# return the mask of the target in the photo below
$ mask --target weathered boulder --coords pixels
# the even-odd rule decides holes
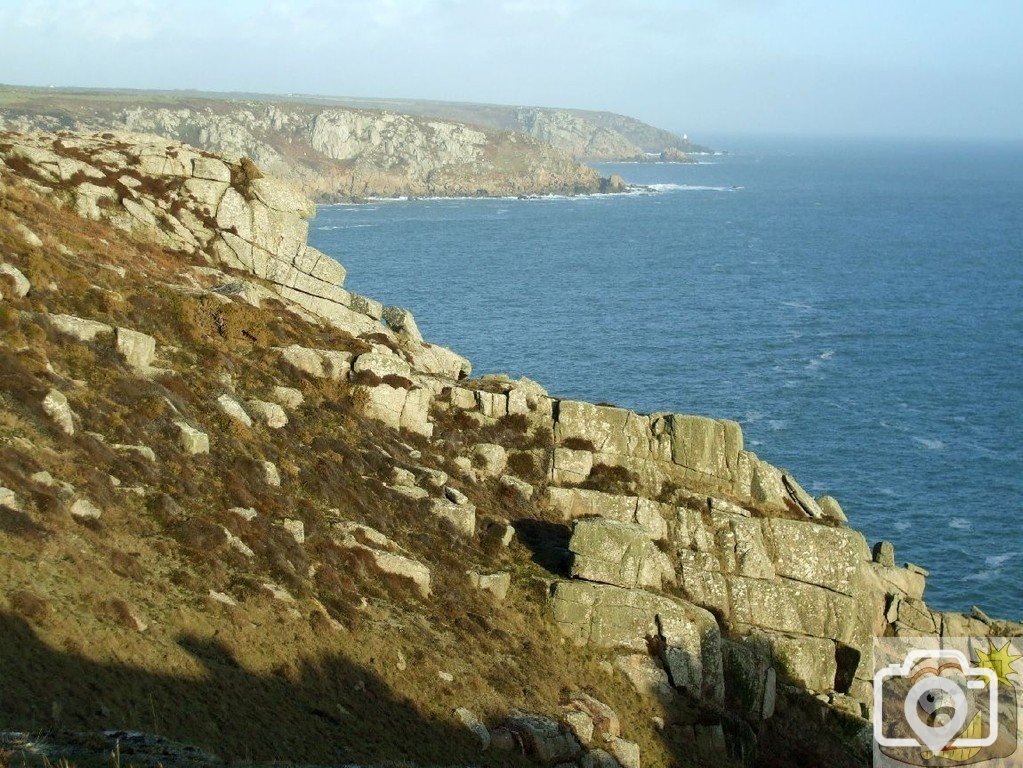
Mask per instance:
[[[155,462],[157,457],[155,453],[151,447],[145,445],[125,444],[111,444],[111,448],[122,454],[138,456],[150,462]]]
[[[431,499],[430,510],[433,515],[449,523],[456,531],[470,538],[475,535],[476,519],[476,507],[470,504],[457,504],[445,499]]]
[[[210,450],[210,443],[208,434],[196,428],[181,419],[175,422],[179,435],[179,444],[182,450],[188,455],[208,454]]]
[[[672,462],[699,475],[705,475],[723,480],[731,479],[731,469],[738,461],[738,453],[743,447],[741,428],[734,422],[689,415],[669,414],[663,418],[663,427],[670,441]]]
[[[502,572],[486,574],[475,571],[469,571],[467,574],[473,586],[484,591],[488,592],[499,601],[503,601],[506,598],[511,585],[511,576],[509,572]]]
[[[74,415],[66,397],[63,393],[55,389],[51,389],[44,398],[42,402],[43,410],[57,426],[62,431],[69,436],[74,434],[75,430],[74,423]]]
[[[752,629],[761,628],[775,632],[834,639],[849,642],[856,625],[856,606],[852,597],[818,586],[788,579],[765,580],[734,576],[726,577],[730,596],[731,620],[734,627]]]
[[[23,510],[23,505],[19,496],[11,489],[4,487],[0,487],[0,507],[19,512]]]
[[[304,402],[304,394],[297,388],[277,385],[273,389],[270,396],[273,401],[285,408],[294,410],[302,406]]]
[[[874,545],[872,553],[873,561],[884,567],[895,568],[895,549],[893,544],[888,541],[880,541]]]
[[[351,368],[352,353],[332,350],[322,350],[306,348],[299,345],[291,345],[287,347],[280,348],[282,362],[288,366],[316,378],[326,378],[339,381],[347,376]]]
[[[555,621],[562,632],[577,644],[588,644],[601,648],[628,648],[634,651],[646,651],[651,638],[657,638],[663,660],[672,684],[708,701],[720,704],[724,698],[724,682],[719,628],[710,612],[679,600],[639,590],[575,581],[560,581],[553,586],[551,604]]]
[[[424,599],[430,596],[431,588],[431,574],[429,568],[420,562],[411,558],[402,548],[383,534],[371,527],[348,521],[335,523],[334,528],[336,532],[335,543],[344,548],[358,550],[369,555],[375,567],[382,572],[410,580]]]
[[[422,345],[424,340],[411,312],[404,308],[389,306],[384,309],[383,317],[388,326],[402,338],[417,345]]]
[[[774,569],[777,574],[809,584],[819,585],[843,594],[851,594],[853,589],[853,576],[857,571],[858,563],[870,561],[870,553],[862,534],[847,528],[834,528],[807,522],[782,519],[769,519],[764,521],[763,530],[773,554]]]
[[[622,734],[620,720],[616,712],[608,705],[583,692],[574,692],[569,698],[566,708],[572,711],[577,711],[585,714],[591,720],[593,732],[605,740],[614,737],[618,737]]]
[[[545,765],[552,765],[558,762],[574,760],[582,751],[581,746],[569,728],[563,724],[544,716],[515,711],[504,726],[518,736],[526,754]]]
[[[598,518],[578,520],[568,547],[573,554],[572,577],[628,588],[641,587],[660,588],[663,583],[673,583],[675,578],[670,559],[654,545],[643,528],[639,525]]]
[[[223,394],[218,397],[217,403],[218,407],[223,413],[246,427],[251,427],[253,422],[251,418],[239,402],[227,394]]]
[[[616,656],[614,666],[629,682],[640,695],[656,700],[666,708],[673,708],[678,705],[680,698],[662,664],[645,652],[634,654]]]
[[[819,692],[835,689],[837,668],[835,643],[829,639],[809,637],[798,637],[772,634],[765,636],[772,649],[773,662],[782,680],[809,690]]]
[[[673,513],[673,507],[644,498],[628,495],[617,495],[589,489],[549,487],[547,491],[547,499],[549,506],[561,512],[565,521],[585,517],[600,517],[627,523],[635,523],[641,526],[652,540],[666,540],[668,535],[666,516]]]
[[[367,297],[352,293],[350,301],[350,306],[352,310],[368,316],[375,320],[380,320],[383,316],[383,305],[379,302]]]
[[[298,519],[285,518],[282,522],[282,526],[294,539],[299,544],[304,544],[306,536],[304,522]]]
[[[725,690],[720,630],[715,617],[706,610],[694,605],[681,603],[676,611],[658,615],[659,633],[664,642],[662,657],[673,685],[693,696],[719,705],[723,704]]]
[[[535,490],[533,485],[512,475],[504,474],[499,479],[500,486],[518,498],[524,501],[528,501],[533,497]]]
[[[584,482],[589,476],[593,466],[593,453],[585,450],[575,450],[558,446],[554,451],[551,479],[554,484],[572,485]]]
[[[415,387],[408,389],[404,386],[392,386],[386,382],[373,386],[358,386],[354,388],[360,399],[362,413],[369,417],[377,420],[394,429],[405,429],[429,437],[433,435],[433,425],[429,420],[429,407],[432,400],[432,394],[429,390]]]
[[[263,471],[263,477],[266,484],[272,487],[281,487],[281,477],[277,465],[273,462],[267,460],[259,461],[259,463]]]
[[[753,519],[740,515],[712,511],[710,516],[722,571],[728,573],[733,573],[754,578],[773,579],[776,572],[770,556],[764,534],[762,521]]]
[[[843,525],[849,521],[841,506],[835,498],[829,495],[823,495],[816,499],[818,505],[822,513],[823,518]]]
[[[231,181],[231,173],[229,168],[226,163],[221,160],[214,158],[202,156],[192,159],[192,176],[199,179],[205,179],[219,182],[228,183]]]
[[[641,768],[641,763],[640,748],[636,743],[617,737],[613,737],[608,740],[609,750],[622,768]]]
[[[352,367],[353,373],[370,373],[381,379],[390,376],[398,376],[408,379],[411,375],[411,366],[395,354],[384,354],[377,352],[361,354],[353,362]]]
[[[473,446],[471,450],[471,456],[475,465],[485,474],[493,477],[497,477],[504,473],[507,463],[507,453],[504,447],[493,443],[480,443]]]
[[[98,336],[114,332],[113,327],[105,323],[90,320],[66,314],[47,314],[43,316],[47,325],[57,332],[84,342],[93,342]]]
[[[8,263],[0,262],[0,276],[7,276],[13,284],[13,294],[18,297],[23,297],[27,296],[32,287],[31,283],[28,279],[18,268],[13,265]]]
[[[116,349],[123,359],[128,367],[141,374],[148,374],[152,369],[152,363],[155,358],[156,346],[156,341],[152,336],[129,329],[118,327],[116,331]]]
[[[252,398],[247,400],[246,404],[249,412],[258,419],[270,429],[280,429],[287,425],[288,419],[286,412],[279,404]]]
[[[462,724],[464,726],[479,739],[480,743],[481,751],[485,751],[491,746],[491,737],[490,733],[484,724],[478,719],[474,713],[463,707],[459,707],[454,710],[454,714]]]
[[[76,501],[71,505],[70,510],[71,515],[77,518],[87,520],[94,520],[99,519],[102,515],[102,511],[97,506],[87,499],[82,498]]]

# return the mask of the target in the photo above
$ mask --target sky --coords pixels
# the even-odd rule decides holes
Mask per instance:
[[[1023,139],[1023,2],[1017,0],[529,0],[0,0],[0,82],[8,84],[205,90],[417,98],[598,109],[624,113],[697,139],[725,133]]]

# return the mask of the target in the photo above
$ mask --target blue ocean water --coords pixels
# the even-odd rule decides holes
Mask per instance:
[[[348,266],[350,289],[411,308],[426,336],[471,358],[477,371],[531,376],[559,396],[611,402],[642,411],[669,410],[737,419],[743,425],[748,449],[789,470],[812,492],[834,494],[868,540],[892,539],[898,557],[930,568],[927,600],[937,609],[968,610],[973,603],[998,616],[1023,617],[1023,145],[997,144],[732,139],[726,156],[707,157],[700,165],[607,165],[600,169],[655,188],[652,194],[565,199],[388,201],[320,208],[311,230],[312,243]]]

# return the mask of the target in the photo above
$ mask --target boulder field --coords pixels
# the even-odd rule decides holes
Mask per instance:
[[[140,658],[161,630],[157,617],[195,610],[197,627],[230,638],[253,627],[288,626],[286,643],[316,651],[335,635],[374,665],[386,655],[393,697],[441,688],[415,711],[444,719],[452,735],[417,726],[415,744],[399,737],[409,725],[383,702],[380,711],[322,702],[289,719],[312,718],[324,743],[343,743],[352,716],[360,723],[349,753],[368,764],[399,754],[417,764],[670,765],[869,765],[874,637],[1020,634],[1023,626],[975,615],[932,611],[924,601],[926,570],[897,562],[890,543],[868,544],[832,496],[813,497],[793,476],[746,449],[737,422],[677,413],[647,413],[559,398],[532,380],[493,375],[474,378],[468,359],[424,339],[411,313],[347,291],[344,266],[306,243],[312,204],[290,185],[264,175],[250,160],[230,161],[151,134],[0,134],[6,240],[0,241],[8,370],[35,377],[25,393],[4,402],[3,533],[53,538],[45,516],[67,508],[78,549],[101,546],[89,536],[127,536],[127,519],[153,518],[148,535],[168,541],[159,552],[169,594],[144,617],[126,600],[112,608]],[[77,588],[49,586],[59,568],[34,548],[5,574],[9,608],[47,628],[38,600],[58,604],[49,616],[76,611]],[[115,419],[100,415],[87,396],[97,366],[108,366],[111,404],[129,402],[134,390],[153,394]],[[218,731],[169,722],[163,735],[232,756],[242,749]],[[327,760],[331,749],[289,744],[287,756],[275,745],[256,746],[257,759]],[[26,212],[48,204],[52,222],[86,221],[83,240],[62,239]],[[156,319],[154,295],[191,317],[203,310],[204,333]],[[180,576],[179,548],[224,552],[222,563]],[[6,716],[0,728],[27,732],[47,719],[27,705]],[[85,240],[109,251],[135,248],[132,262],[81,260]],[[160,727],[110,715],[104,726],[160,731]],[[196,651],[213,670],[224,651],[210,644]],[[291,666],[273,677],[302,687],[305,673]],[[347,683],[368,697],[377,683],[363,676]],[[458,688],[469,663],[485,682]],[[82,729],[101,726],[102,713],[75,720]],[[54,264],[76,279],[57,285]],[[374,629],[359,630],[355,617],[370,615]]]

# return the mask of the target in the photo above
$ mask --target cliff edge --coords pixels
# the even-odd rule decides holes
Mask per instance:
[[[319,107],[305,104],[187,99],[160,100],[107,98],[97,100],[47,94],[26,100],[22,91],[13,91],[0,101],[0,129],[16,131],[122,131],[152,133],[233,158],[250,157],[266,172],[293,183],[303,194],[323,203],[356,200],[371,197],[573,195],[623,189],[557,148],[525,134],[439,119],[382,111]]]
[[[923,568],[897,565],[890,544],[869,545],[830,496],[814,497],[790,474],[747,450],[736,422],[675,413],[646,414],[559,398],[529,379],[473,378],[468,360],[423,338],[411,313],[344,290],[345,268],[305,242],[312,206],[302,194],[246,161],[233,161],[149,134],[0,134],[0,371],[5,383],[0,404],[0,664],[0,745],[29,759],[94,758],[126,744],[139,764],[220,764],[220,760],[313,764],[664,766],[869,766],[874,636],[1020,635],[1023,625],[928,609]]]

